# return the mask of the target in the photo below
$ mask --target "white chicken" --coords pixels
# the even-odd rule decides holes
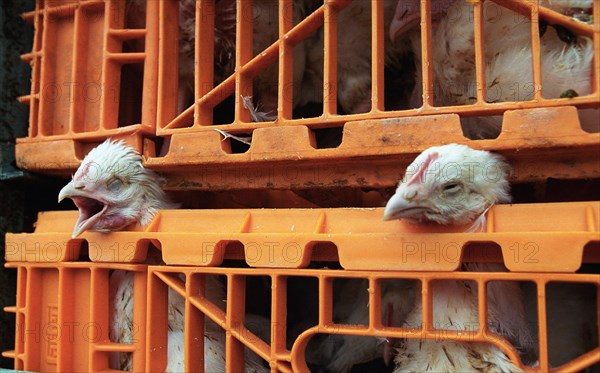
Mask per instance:
[[[130,227],[147,225],[160,209],[175,208],[161,188],[162,178],[157,174],[143,166],[140,154],[133,148],[120,141],[113,141],[108,139],[87,154],[72,179],[59,193],[59,202],[66,198],[71,198],[79,210],[79,217],[74,227],[73,238],[87,231],[95,231],[104,232],[117,231]],[[110,322],[110,335],[113,341],[119,343],[131,343],[133,334],[133,272],[116,270],[111,273],[109,286],[111,315]],[[168,309],[169,316],[168,357],[166,372],[183,371],[183,333],[185,309],[183,298],[170,289]],[[206,323],[205,334],[205,369],[212,372],[224,371],[225,347],[225,336],[221,329],[213,323]],[[208,285],[206,292],[207,299],[217,305],[222,305],[225,298],[223,287],[217,277],[207,276]],[[268,372],[261,359],[254,355],[246,356],[246,372]],[[119,369],[131,369],[131,355],[117,354],[118,358],[113,357],[112,366]],[[270,330],[268,322],[261,329]]]
[[[484,43],[486,102],[526,101],[533,99],[534,89],[532,63],[531,24],[528,18],[510,10],[493,1],[484,1],[483,5]],[[433,29],[432,37],[432,66],[434,86],[434,105],[439,106],[472,104],[476,102],[476,84],[473,5],[463,0],[431,0]],[[577,37],[561,26],[549,27],[541,20],[540,39],[542,97],[549,98],[591,94],[592,87],[591,75],[594,52],[593,41],[586,37]],[[464,118],[463,131],[468,138],[494,138],[500,133],[501,117],[483,117],[479,118]],[[410,31],[420,18],[415,17],[415,10],[402,12],[399,5],[390,30],[390,36],[393,40]],[[416,82],[411,101],[412,107],[420,107],[422,94],[420,31],[410,33],[412,48],[417,60]],[[543,0],[539,4],[563,13],[572,8],[581,8],[588,13],[593,5],[591,0],[567,0],[561,1]],[[584,110],[582,120],[585,125],[598,119],[598,110]]]
[[[176,204],[170,202],[161,187],[163,180],[159,175],[143,166],[141,157],[136,150],[121,141],[106,140],[87,154],[69,183],[59,192],[58,203],[67,198],[72,199],[79,211],[79,217],[75,225],[72,237],[77,237],[86,230],[103,232],[116,231],[137,225],[146,226],[160,209],[176,208]]]
[[[484,226],[486,211],[496,203],[510,202],[509,185],[507,179],[510,169],[501,156],[484,151],[475,150],[463,145],[451,144],[429,148],[419,155],[407,169],[405,176],[384,209],[384,219],[405,219],[415,224],[433,222],[438,224],[464,226],[466,230],[475,231]],[[457,342],[450,340],[430,340],[406,339],[398,350],[396,372],[465,372],[469,371],[512,372],[522,371],[498,347],[482,343]],[[528,326],[520,288],[514,283],[496,281],[488,285],[488,320],[490,330],[508,339],[519,351],[528,356],[536,351],[536,345]],[[478,323],[477,290],[470,282],[456,281],[436,281],[431,284],[434,311],[433,322],[439,329],[470,330]],[[416,305],[406,318],[405,327],[420,327],[422,314],[422,297],[416,297]],[[501,264],[465,264],[465,271],[505,271]]]

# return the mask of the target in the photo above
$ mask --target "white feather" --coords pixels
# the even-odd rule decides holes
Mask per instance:
[[[110,340],[117,343],[132,343],[136,328],[145,326],[138,326],[133,324],[133,272],[118,270],[111,273],[110,284],[111,316],[110,323]],[[184,372],[184,337],[185,315],[185,302],[183,297],[169,287],[168,298],[168,350],[166,372]],[[204,358],[206,372],[225,372],[225,331],[215,323],[205,319]],[[206,279],[206,298],[218,306],[222,306],[225,294],[222,284],[217,277],[208,275]],[[270,324],[268,320],[255,315],[247,315],[246,324],[263,339],[269,342],[270,336]],[[250,354],[246,348],[245,360],[247,373],[269,372],[257,355]],[[115,369],[132,370],[131,354],[113,354],[111,358],[111,367]]]
[[[433,326],[439,330],[440,340],[426,340],[407,339],[399,349],[396,361],[397,366],[394,372],[499,372],[506,373],[521,372],[522,370],[516,366],[496,347],[484,343],[470,342],[456,342],[444,335],[444,330],[461,331],[472,333],[478,329],[477,297],[476,288],[459,281],[436,281],[431,283],[432,302],[434,311],[433,318]],[[412,312],[408,315],[405,326],[416,328],[421,327],[422,309],[421,297],[417,297],[417,303]]]
[[[491,1],[484,3],[484,51],[486,74],[486,102],[528,101],[532,99],[534,91],[532,67],[531,26],[527,18]],[[456,0],[448,10],[448,14],[432,32],[432,67],[434,79],[435,106],[462,105],[476,103],[476,91],[473,6],[467,2]],[[594,51],[592,39],[578,36],[574,44],[567,44],[559,39],[553,27],[548,27],[545,34],[540,38],[541,56],[542,94],[544,98],[558,98],[566,90],[571,89],[581,96],[591,94],[591,74]],[[491,138],[498,135],[501,125],[501,117],[489,117],[485,119],[464,118],[463,130],[469,138]],[[411,106],[419,107],[422,95],[421,58],[420,32],[409,34],[417,62],[416,86],[411,98]],[[547,0],[541,3],[561,12],[577,7],[589,9],[592,2],[572,0],[558,1]]]

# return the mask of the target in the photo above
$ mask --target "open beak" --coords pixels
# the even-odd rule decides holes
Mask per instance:
[[[59,191],[58,202],[60,202],[66,198],[72,199],[79,211],[79,216],[74,228],[71,238],[75,238],[90,228],[106,211],[108,207],[108,203],[94,195],[94,193],[87,191],[83,188],[76,187],[72,181]]]
[[[408,201],[401,194],[397,193],[393,195],[385,206],[383,220],[387,221],[390,220],[405,218],[415,218],[422,215],[429,210],[428,208],[420,205],[414,202]]]

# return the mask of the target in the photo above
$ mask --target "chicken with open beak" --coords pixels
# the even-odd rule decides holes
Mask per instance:
[[[84,159],[71,180],[59,193],[58,199],[59,203],[66,198],[71,198],[80,212],[72,234],[73,239],[86,231],[95,231],[104,232],[121,230],[129,226],[146,225],[150,222],[158,210],[177,207],[169,201],[161,188],[162,178],[151,170],[145,169],[142,163],[142,158],[136,150],[121,141],[113,141],[109,139],[90,151]]]

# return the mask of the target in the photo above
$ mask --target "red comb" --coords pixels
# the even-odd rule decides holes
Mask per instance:
[[[423,181],[423,177],[425,172],[431,163],[439,157],[439,154],[436,152],[431,152],[427,157],[420,168],[418,170],[416,174],[409,179],[406,185],[407,186],[409,186],[416,183],[420,183]]]
[[[76,174],[74,178],[76,180],[80,180],[86,177],[91,165],[91,162],[89,162],[85,164],[83,169],[81,169],[78,176],[76,172]]]

